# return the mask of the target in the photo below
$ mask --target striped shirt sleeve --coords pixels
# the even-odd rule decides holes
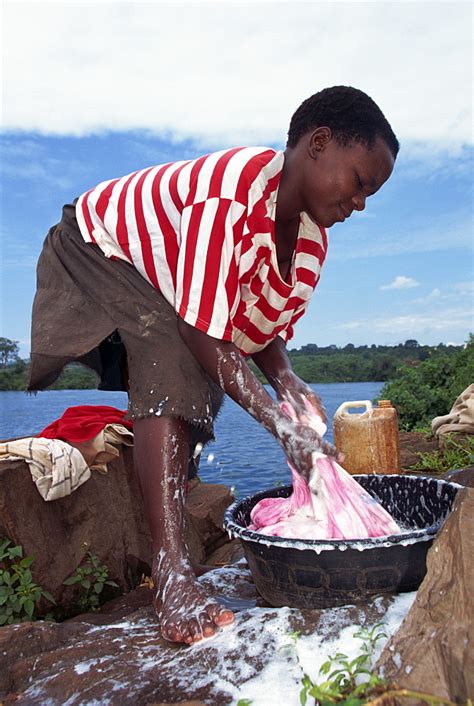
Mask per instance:
[[[246,214],[245,206],[237,201],[218,196],[205,199],[185,206],[182,213],[180,232],[181,241],[177,266],[176,311],[183,320],[212,337],[223,340],[232,341],[232,320],[240,300],[238,266],[236,258],[236,250],[241,240]]]

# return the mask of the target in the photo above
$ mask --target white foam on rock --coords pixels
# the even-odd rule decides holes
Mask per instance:
[[[368,612],[361,608],[340,607],[314,612],[320,618],[307,622],[308,613],[292,608],[270,608],[254,607],[237,613],[234,624],[218,631],[212,639],[199,642],[192,646],[165,646],[155,638],[159,629],[151,610],[144,618],[142,614],[107,625],[91,626],[75,644],[83,653],[86,646],[89,659],[74,665],[75,674],[85,682],[81,691],[65,695],[63,703],[69,706],[96,706],[90,690],[96,678],[93,673],[100,671],[100,682],[108,688],[100,706],[115,702],[118,691],[127,695],[126,703],[131,703],[147,690],[156,688],[158,674],[161,683],[174,684],[191,699],[201,687],[209,703],[216,703],[219,696],[226,695],[235,703],[240,699],[249,698],[254,706],[300,706],[299,696],[302,676],[306,673],[314,680],[319,681],[318,671],[323,662],[338,651],[353,657],[360,652],[360,641],[354,639],[353,634],[363,625],[368,628],[379,622],[384,622],[384,631],[389,637],[396,631],[409,609],[416,594],[410,593],[389,598],[376,598],[371,605],[372,623],[366,623]],[[249,574],[246,564],[241,562],[236,566],[214,570],[201,577],[202,583],[213,587],[221,596],[238,597],[238,583],[248,582]],[[39,676],[23,696],[35,703],[58,705],[56,701],[50,699],[50,688],[54,688],[55,675]],[[94,654],[94,644],[99,631],[110,635],[110,651]],[[290,635],[300,623],[306,625],[312,632],[293,640]],[[380,640],[377,652],[384,646]],[[59,659],[58,672],[63,669]],[[135,676],[130,680],[131,667]]]
[[[299,694],[302,687],[301,680],[305,673],[316,683],[325,679],[319,676],[320,666],[339,651],[352,659],[361,653],[362,641],[353,635],[362,627],[357,623],[343,627],[346,607],[322,610],[324,617],[317,633],[306,636],[301,636],[294,641],[286,634],[280,645],[288,645],[287,648],[274,651],[267,664],[261,672],[240,687],[239,698],[246,698],[252,701],[252,706],[272,706],[276,703],[283,703],[287,706],[300,706]],[[373,657],[374,664],[387,641],[397,630],[414,601],[417,592],[411,592],[394,597],[384,617],[363,626],[369,629],[379,622],[383,623],[383,631],[388,637],[378,641]],[[260,649],[266,649],[265,631],[261,631],[259,642]],[[337,631],[338,621],[341,629],[336,637],[328,638],[328,632],[332,634]],[[277,611],[288,611],[279,618],[287,617],[289,609],[282,608]],[[327,630],[325,626],[325,617],[327,621]]]

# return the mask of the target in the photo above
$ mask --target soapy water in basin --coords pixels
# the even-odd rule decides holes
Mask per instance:
[[[377,537],[327,540],[323,539],[291,539],[275,536],[265,536],[249,529],[252,508],[263,497],[288,497],[292,491],[291,486],[259,493],[233,504],[224,515],[225,527],[232,536],[240,538],[258,593],[273,607],[288,606],[299,608],[324,608],[366,602],[375,594],[393,594],[417,590],[426,572],[426,554],[437,532],[450,512],[460,485],[425,477],[390,475],[357,475],[354,479],[386,509],[403,529],[401,533]]]
[[[265,536],[247,528],[251,525],[250,512],[260,499],[271,497],[288,497],[292,491],[292,486],[287,486],[259,493],[252,497],[248,497],[231,505],[225,514],[225,526],[230,536],[264,544],[303,550],[311,549],[317,553],[328,550],[337,549],[343,551],[350,547],[360,551],[376,547],[398,544],[405,546],[416,542],[432,540],[437,531],[451,511],[456,493],[461,486],[441,480],[417,476],[381,475],[354,475],[355,480],[387,510],[397,523],[401,531],[400,534],[363,539],[355,537],[349,540],[312,540]]]

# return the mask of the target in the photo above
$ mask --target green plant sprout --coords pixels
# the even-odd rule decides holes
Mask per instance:
[[[292,650],[296,647],[297,642],[301,636],[301,631],[297,630],[286,635],[290,640],[290,642],[285,643],[280,646],[277,651]]]
[[[106,585],[114,587],[118,587],[117,583],[108,579],[108,568],[94,555],[88,551],[85,563],[77,568],[73,574],[62,583],[65,585],[70,585],[79,584],[83,590],[78,602],[78,607],[82,610],[90,610],[95,611],[100,607],[102,591]]]
[[[415,699],[419,702],[432,705],[441,704],[445,706],[456,706],[451,701],[422,692],[401,688],[387,682],[372,671],[372,660],[374,649],[378,640],[388,637],[381,631],[383,625],[379,623],[370,629],[362,628],[355,632],[353,637],[363,640],[361,652],[358,656],[351,660],[343,653],[337,653],[329,658],[321,667],[319,672],[320,676],[327,676],[326,680],[318,684],[314,683],[306,673],[302,680],[302,688],[300,692],[300,700],[301,706],[305,706],[309,695],[314,698],[316,706],[383,706],[389,703],[394,703],[393,699]],[[466,706],[472,706],[472,702],[468,700]]]
[[[34,582],[30,568],[35,558],[31,556],[23,557],[23,549],[20,545],[14,546],[9,538],[0,538],[0,626],[27,621],[36,619],[36,606],[41,597],[55,604],[53,597],[39,585]]]

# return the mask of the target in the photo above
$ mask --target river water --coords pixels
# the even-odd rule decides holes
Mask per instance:
[[[290,475],[282,451],[272,437],[230,399],[226,399],[216,423],[216,441],[211,443],[204,449],[201,461],[200,476],[206,482],[223,483],[234,488],[239,497],[265,489],[280,483],[289,483]],[[128,405],[126,393],[91,390],[60,390],[39,392],[36,396],[23,392],[0,392],[0,439],[34,435],[62,414],[67,407],[78,405],[108,405],[123,409]],[[332,428],[331,421],[335,411],[342,402],[349,400],[372,400],[378,395],[384,383],[372,382],[368,383],[343,383],[310,385],[324,401],[329,420],[328,439],[332,441]]]

